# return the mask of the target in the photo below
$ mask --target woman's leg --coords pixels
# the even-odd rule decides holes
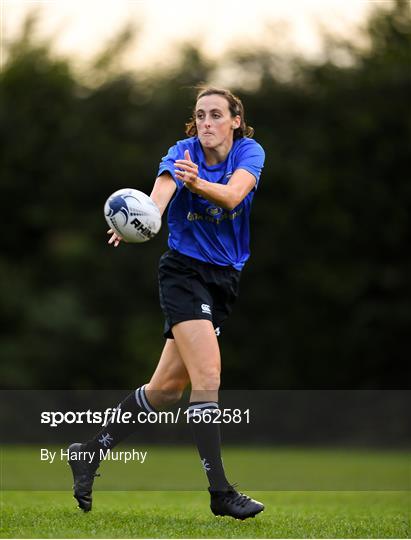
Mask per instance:
[[[179,399],[189,380],[188,374],[173,340],[167,340],[155,372],[148,385],[143,386],[132,392],[120,403],[119,407],[123,413],[128,411],[135,418],[140,411],[148,411],[169,405]],[[74,496],[78,501],[80,508],[87,512],[91,510],[92,504],[92,490],[95,473],[100,461],[100,451],[111,449],[135,431],[139,425],[132,422],[128,423],[118,423],[110,422],[105,426],[90,440],[83,444],[74,442],[69,448],[69,453],[74,455],[73,459],[69,459],[69,463],[72,469],[74,482]],[[85,460],[77,456],[85,456],[84,452],[89,452],[90,460]]]
[[[180,399],[184,390],[190,381],[189,375],[174,340],[168,338],[164,347],[157,367],[149,383],[145,385],[145,391],[150,404],[157,409],[171,405]]]
[[[189,375],[191,381],[192,391],[190,401],[204,400],[214,401],[218,401],[218,392],[220,384],[221,360],[218,341],[211,321],[207,320],[190,320],[176,324],[173,328],[173,333],[178,350]]]
[[[225,490],[229,488],[229,483],[226,478],[221,458],[221,441],[219,424],[211,421],[218,410],[218,391],[220,384],[220,374],[221,366],[219,346],[212,323],[207,320],[191,320],[176,324],[173,328],[173,333],[178,350],[190,376],[192,388],[189,411],[190,423],[200,456],[202,464],[207,476],[212,490]]]
[[[185,387],[189,381],[189,376],[173,340],[168,339],[164,347],[158,364],[150,383],[146,384],[131,392],[118,406],[122,413],[128,412],[132,415],[130,420],[135,420],[138,413],[142,411],[149,412],[172,404],[179,400]],[[94,451],[98,453],[100,449],[114,448],[117,444],[136,431],[139,425],[131,421],[127,423],[121,423],[111,422],[105,426],[85,445],[87,451]]]
[[[220,424],[212,422],[214,412],[218,411],[218,391],[220,384],[221,363],[218,342],[211,322],[206,320],[191,320],[176,324],[173,328],[173,333],[178,350],[190,376],[192,386],[191,401],[189,411],[191,415],[190,423],[198,448],[202,464],[209,480],[211,500],[210,507],[215,515],[227,515],[239,519],[253,517],[264,509],[264,505],[235,490],[226,479],[221,457]]]

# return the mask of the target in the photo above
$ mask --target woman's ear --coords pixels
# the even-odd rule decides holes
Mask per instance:
[[[234,130],[240,127],[241,123],[241,121],[240,117],[235,117],[233,120],[232,125],[232,129]]]

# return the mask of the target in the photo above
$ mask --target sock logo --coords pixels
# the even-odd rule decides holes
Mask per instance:
[[[104,447],[108,447],[113,440],[113,439],[109,433],[108,433],[104,435],[97,441],[104,445]]]
[[[205,472],[207,472],[211,470],[210,464],[206,461],[206,458],[202,458],[204,459],[201,459],[201,462]]]

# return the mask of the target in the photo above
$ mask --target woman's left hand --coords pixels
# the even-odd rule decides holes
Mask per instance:
[[[196,187],[199,182],[198,171],[198,165],[194,163],[191,159],[190,153],[187,149],[184,153],[184,160],[180,159],[175,161],[175,176],[184,183],[185,187],[187,187],[191,192],[196,192]]]

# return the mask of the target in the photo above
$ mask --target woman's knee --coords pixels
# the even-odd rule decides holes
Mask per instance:
[[[177,402],[181,399],[184,391],[185,385],[183,387],[180,383],[175,385],[167,385],[160,391],[162,400],[165,405],[172,405]]]
[[[191,382],[193,390],[202,390],[206,391],[213,390],[218,390],[220,386],[220,371],[219,367],[207,366],[202,366],[192,372]]]
[[[149,401],[157,408],[170,406],[178,402],[182,397],[185,387],[187,386],[188,380],[183,380],[179,379],[177,380],[169,380],[164,382],[159,386],[153,386],[150,382],[146,387],[146,391]]]

